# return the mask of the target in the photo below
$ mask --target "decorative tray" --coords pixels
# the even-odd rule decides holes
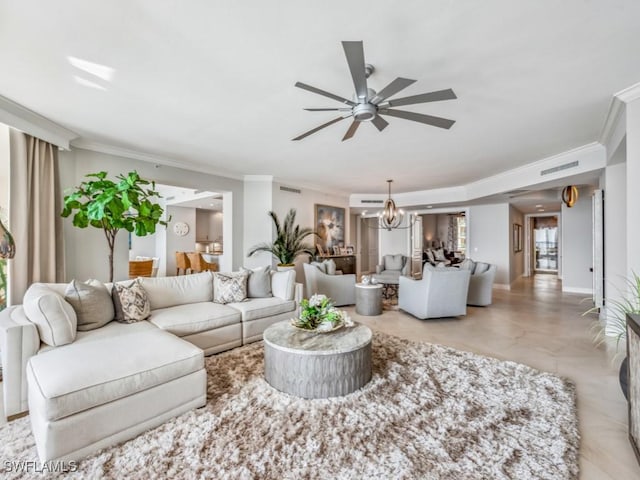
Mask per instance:
[[[328,330],[309,329],[300,327],[295,323],[297,319],[291,319],[291,326],[292,326],[298,330],[299,330],[312,333],[330,333],[340,329],[344,327],[344,322],[341,322],[335,325],[332,329]]]

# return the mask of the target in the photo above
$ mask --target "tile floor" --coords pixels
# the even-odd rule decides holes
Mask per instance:
[[[463,350],[518,362],[571,379],[577,385],[579,423],[581,435],[580,478],[586,480],[613,480],[640,479],[640,469],[628,440],[627,431],[627,405],[618,383],[618,368],[623,356],[616,353],[615,341],[595,347],[591,328],[596,317],[584,317],[580,314],[591,306],[582,296],[562,294],[560,284],[555,275],[539,275],[519,280],[510,291],[494,290],[494,303],[489,307],[469,307],[467,316],[459,319],[419,320],[400,311],[386,311],[379,317],[365,317],[357,315],[354,308],[348,308],[354,319],[380,331],[409,339],[442,344]]]
[[[553,275],[538,275],[532,278],[519,280],[511,291],[495,290],[493,306],[483,308],[470,307],[465,318],[422,321],[398,311],[386,311],[379,317],[365,317],[357,315],[353,306],[347,309],[354,319],[386,333],[410,339],[442,344],[468,351],[523,363],[533,367],[567,377],[577,384],[579,421],[581,435],[580,478],[584,480],[625,480],[640,479],[640,469],[629,443],[627,435],[627,406],[618,384],[617,371],[621,358],[612,342],[595,347],[591,330],[592,318],[582,317],[581,313],[590,306],[581,296],[562,294],[559,283]],[[0,416],[0,425],[6,421]]]

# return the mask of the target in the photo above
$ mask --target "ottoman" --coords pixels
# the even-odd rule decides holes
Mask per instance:
[[[203,353],[199,348],[164,331],[153,327],[127,335],[108,337],[97,334],[94,339],[86,338],[82,341],[49,350],[30,358],[27,368],[28,398],[32,428],[39,457],[42,462],[53,460],[71,461],[84,457],[102,448],[130,439],[147,430],[157,426],[175,416],[206,403],[206,378]]]

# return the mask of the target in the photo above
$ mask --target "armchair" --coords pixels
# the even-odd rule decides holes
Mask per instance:
[[[470,276],[469,289],[467,299],[467,304],[473,306],[489,306],[492,302],[492,289],[497,269],[496,265],[485,264],[478,262],[475,266],[475,272]]]
[[[410,263],[406,255],[398,254],[392,255],[388,254],[383,256],[381,264],[376,266],[376,273],[374,276],[379,283],[390,284],[398,284],[398,281],[401,275],[408,275],[409,273]]]
[[[331,298],[336,306],[351,305],[355,304],[355,292],[356,274],[330,275],[323,272],[314,265],[303,263],[305,279],[306,296],[310,296],[314,294],[323,294]]]
[[[398,304],[399,308],[421,319],[459,316],[466,315],[466,306],[470,275],[470,271],[453,268],[433,268],[427,263],[423,270],[422,280],[416,280],[403,276],[399,277],[399,295]]]

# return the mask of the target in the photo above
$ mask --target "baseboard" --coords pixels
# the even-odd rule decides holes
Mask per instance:
[[[504,290],[511,290],[511,285],[509,284],[494,283],[493,288]]]
[[[563,286],[562,291],[564,293],[570,293],[579,294],[592,295],[594,291],[590,288],[567,287]]]

